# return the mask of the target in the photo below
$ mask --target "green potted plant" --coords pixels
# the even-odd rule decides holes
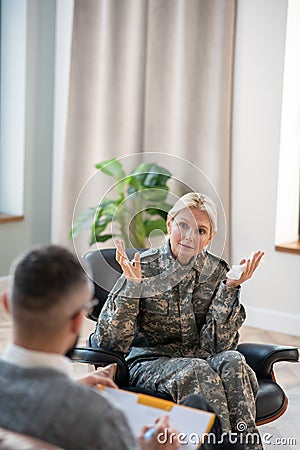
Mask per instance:
[[[143,248],[148,246],[147,238],[156,230],[166,234],[166,220],[167,214],[172,205],[167,202],[169,188],[167,184],[171,177],[171,172],[155,163],[141,163],[127,176],[120,161],[114,158],[98,163],[95,167],[105,174],[113,177],[115,181],[113,193],[116,198],[104,197],[98,205],[87,209],[78,216],[73,223],[70,232],[70,237],[74,239],[83,229],[90,229],[89,245],[99,242],[104,242],[114,237],[124,240],[126,247]]]

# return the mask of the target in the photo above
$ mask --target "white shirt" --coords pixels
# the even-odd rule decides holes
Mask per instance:
[[[1,356],[1,359],[8,363],[25,368],[31,368],[40,367],[51,368],[59,371],[63,373],[71,378],[73,377],[73,368],[72,364],[68,358],[62,355],[54,353],[49,353],[38,351],[33,350],[29,350],[23,347],[13,344],[9,344],[6,348]]]

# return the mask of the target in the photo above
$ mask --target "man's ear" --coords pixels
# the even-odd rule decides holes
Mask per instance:
[[[2,302],[3,307],[6,313],[10,313],[9,306],[8,298],[8,294],[5,292],[2,296],[1,300]]]
[[[77,335],[80,333],[82,325],[84,315],[83,315],[82,311],[74,315],[71,320],[71,329],[74,334]]]

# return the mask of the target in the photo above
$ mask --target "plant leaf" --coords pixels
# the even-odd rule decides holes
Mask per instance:
[[[120,161],[115,158],[113,158],[99,163],[95,165],[96,168],[100,170],[104,173],[113,177],[117,180],[123,179],[126,176],[121,163],[120,162]]]
[[[112,238],[113,237],[112,234],[107,234],[100,236],[96,236],[96,242],[104,242]]]
[[[167,232],[166,223],[167,222],[163,219],[157,219],[155,220],[146,220],[144,223],[145,230],[146,234],[146,236],[149,236],[150,233],[155,230],[159,230],[165,233]]]
[[[172,205],[168,204],[166,200],[169,190],[167,183],[171,177],[171,173],[163,167],[159,166],[155,163],[143,163],[138,165],[129,176],[126,175],[119,160],[115,158],[112,158],[96,164],[96,168],[108,175],[113,177],[117,182],[115,186],[118,196],[116,200],[106,198],[95,208],[91,208],[83,213],[74,222],[70,235],[75,236],[82,230],[91,227],[91,232],[89,240],[90,245],[96,242],[104,242],[112,238],[112,234],[108,233],[104,234],[107,226],[113,223],[118,224],[123,237],[127,242],[128,224],[128,213],[132,214],[132,211],[141,211],[141,214],[137,214],[130,224],[130,236],[131,242],[138,242],[138,246],[143,246],[144,238],[155,230],[166,232],[166,222],[167,214]],[[139,193],[131,198],[128,203],[121,203],[133,193]]]
[[[131,175],[136,175],[136,176],[141,184],[146,187],[161,187],[166,186],[166,183],[171,176],[171,173],[166,169],[160,166],[155,163],[142,163],[137,167]]]
[[[130,185],[129,186],[127,190],[128,195],[132,194],[132,193],[137,191],[141,189],[142,187],[142,185],[139,179],[139,177],[133,174],[125,178],[126,183]]]
[[[160,203],[154,206],[155,205],[151,205],[151,206],[147,208],[146,213],[150,215],[159,215],[164,218],[166,219],[168,212],[172,207],[172,205],[164,202],[160,202]]]
[[[167,186],[166,189],[154,187],[147,187],[142,190],[142,194],[144,198],[145,199],[149,201],[157,203],[162,201],[165,200],[168,194],[168,190]]]
[[[69,233],[69,237],[72,238],[76,237],[80,232],[91,227],[93,221],[96,213],[97,208],[93,208],[91,207],[84,211],[73,221],[71,229]]]
[[[100,204],[97,209],[97,218],[100,219],[100,217],[104,216],[108,216],[112,218],[116,212],[121,200],[120,199],[116,200],[112,200],[107,198],[108,199],[104,199]]]
[[[108,217],[102,220],[97,220],[94,225],[94,229],[96,234],[101,234],[103,230],[104,231],[107,226],[108,225],[112,222],[112,218],[110,217]]]
[[[112,236],[111,234],[101,235],[103,236],[97,236],[92,232],[90,235],[88,243],[90,246],[97,242],[104,242],[113,237]]]

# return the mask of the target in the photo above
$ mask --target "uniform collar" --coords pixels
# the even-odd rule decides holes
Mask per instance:
[[[184,268],[185,267],[189,270],[192,268],[200,272],[202,271],[206,255],[204,251],[200,253],[200,254],[193,258],[189,264],[184,266],[179,263],[174,256],[171,250],[170,241],[168,237],[166,241],[164,244],[161,248],[161,255],[167,266],[168,265],[175,265],[173,264],[180,266]]]
[[[165,243],[161,246],[160,253],[163,262],[163,266],[165,270],[172,269],[177,271],[180,273],[185,274],[189,273],[192,269],[196,270],[200,275],[199,281],[202,282],[208,279],[212,274],[215,270],[219,262],[219,258],[214,257],[212,258],[210,253],[205,250],[204,249],[201,253],[191,260],[190,264],[184,266],[179,263],[171,252],[170,241],[168,237]]]

